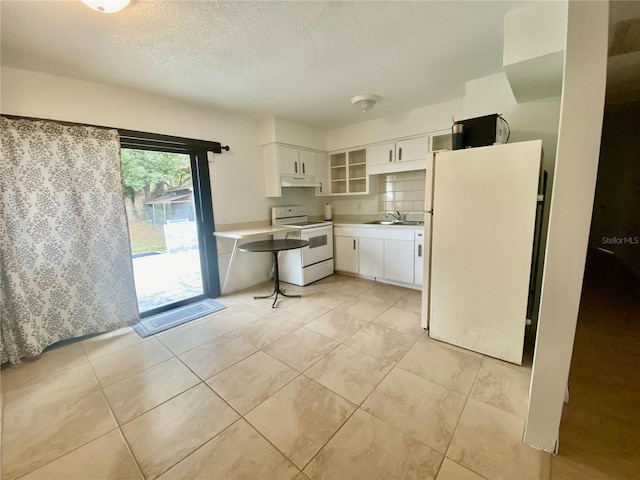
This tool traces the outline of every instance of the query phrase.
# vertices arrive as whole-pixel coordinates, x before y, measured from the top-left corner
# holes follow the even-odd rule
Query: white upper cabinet
[[[321,196],[330,195],[329,168],[329,158],[327,153],[316,152],[315,157],[316,172],[316,176],[317,180],[320,185],[316,190],[316,194]]]
[[[278,145],[277,148],[278,167],[280,175],[298,175],[303,173],[299,169],[299,150],[288,146]]]
[[[430,151],[435,152],[445,150],[452,150],[452,134],[451,129],[441,130],[442,131],[434,132],[431,136],[431,146]]]
[[[263,157],[265,172],[265,193],[267,197],[282,197],[282,187],[302,186],[311,187],[316,187],[318,183],[316,176],[318,169],[318,162],[324,162],[324,168],[328,169],[326,157],[326,153],[275,143],[263,145]]]
[[[369,193],[369,187],[367,167],[367,153],[365,148],[332,153],[329,157],[330,187],[330,192],[332,195],[353,194],[365,194]]]
[[[316,164],[316,151],[305,150],[299,149],[299,166],[300,174],[308,176],[316,176],[317,169]]]
[[[291,175],[316,176],[316,152],[282,145],[277,145],[277,152],[279,163],[279,173],[282,175]]]
[[[422,168],[426,168],[426,159],[429,152],[429,136],[403,140],[396,142],[396,159],[397,163],[404,162],[425,161],[425,166]]]
[[[370,168],[376,166],[391,164],[395,161],[395,142],[385,144],[375,145],[367,148],[367,164]]]
[[[430,148],[430,137],[428,135],[419,137],[395,141],[395,142],[376,145],[371,146],[367,148],[367,165],[369,174],[379,174],[422,169],[426,168],[426,161]]]

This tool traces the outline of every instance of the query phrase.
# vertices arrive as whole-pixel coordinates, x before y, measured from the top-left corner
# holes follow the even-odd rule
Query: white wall
[[[566,36],[566,0],[551,2],[537,2],[533,5],[510,12],[505,16],[504,25],[503,65],[516,98],[521,102],[561,95],[564,55],[564,48]]]
[[[261,145],[276,142],[314,149],[323,151],[327,151],[326,144],[327,135],[325,130],[315,127],[309,126],[278,117],[272,116],[260,122],[260,141]]]
[[[0,110],[5,114],[90,124],[220,142],[231,147],[230,151],[215,156],[210,164],[213,208],[216,226],[235,223],[261,221],[270,222],[270,209],[272,205],[296,204],[310,200],[317,214],[321,214],[323,201],[308,196],[311,192],[300,189],[290,189],[279,199],[266,199],[264,192],[264,174],[258,122],[234,115],[148,93],[12,68],[2,67],[2,83],[0,93]],[[263,260],[265,267],[246,268],[255,275],[238,276],[230,285],[230,290],[265,280],[269,259],[266,255]],[[218,241],[221,266],[229,247],[227,240]],[[221,282],[224,271],[221,267]]]
[[[504,32],[503,65],[514,64],[550,54],[563,51],[565,46],[567,13],[565,1],[554,1],[552,2],[537,2],[533,5],[510,12],[505,15]]]
[[[538,328],[524,441],[535,448],[552,451],[556,448],[563,403],[570,365],[584,269],[597,169],[602,124],[607,62],[608,2],[588,2],[570,1],[568,12],[568,25],[556,166],[549,224]]]

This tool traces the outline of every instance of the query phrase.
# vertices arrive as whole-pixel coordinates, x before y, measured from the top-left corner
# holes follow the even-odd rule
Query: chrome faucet
[[[402,220],[402,216],[399,211],[396,211],[396,213],[387,212],[386,216],[388,217],[389,216],[393,217],[396,221],[401,222]]]

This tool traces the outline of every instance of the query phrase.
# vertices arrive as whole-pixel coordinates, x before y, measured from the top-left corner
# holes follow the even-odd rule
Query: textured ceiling
[[[98,14],[78,1],[1,1],[2,64],[62,76],[137,89],[254,116],[273,115],[327,128],[337,127],[462,97],[465,81],[502,71],[503,18],[506,12],[528,5],[532,2],[501,1],[371,2],[239,2],[134,0],[128,8],[116,14]],[[358,112],[348,101],[353,95],[374,92],[383,100],[369,113]]]

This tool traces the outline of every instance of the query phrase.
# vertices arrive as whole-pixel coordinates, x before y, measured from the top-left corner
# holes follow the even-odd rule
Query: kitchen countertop
[[[263,235],[270,235],[276,233],[284,233],[299,230],[298,228],[294,227],[274,225],[266,225],[268,226],[257,227],[237,230],[225,231],[218,231],[214,232],[214,236],[236,239],[241,239]]]
[[[398,229],[399,228],[408,228],[417,229],[424,228],[424,225],[393,225],[373,224],[367,223],[370,222],[380,220],[385,220],[385,218],[380,218],[380,215],[341,215],[334,217],[333,222],[334,226],[357,226],[377,228],[381,227]],[[411,221],[423,221],[422,216],[416,215],[412,215],[406,220]]]
[[[425,224],[419,225],[408,225],[376,224],[365,223],[353,221],[351,222],[334,222],[334,227],[348,226],[351,227],[355,226],[369,228],[380,228],[407,229],[423,229]]]

